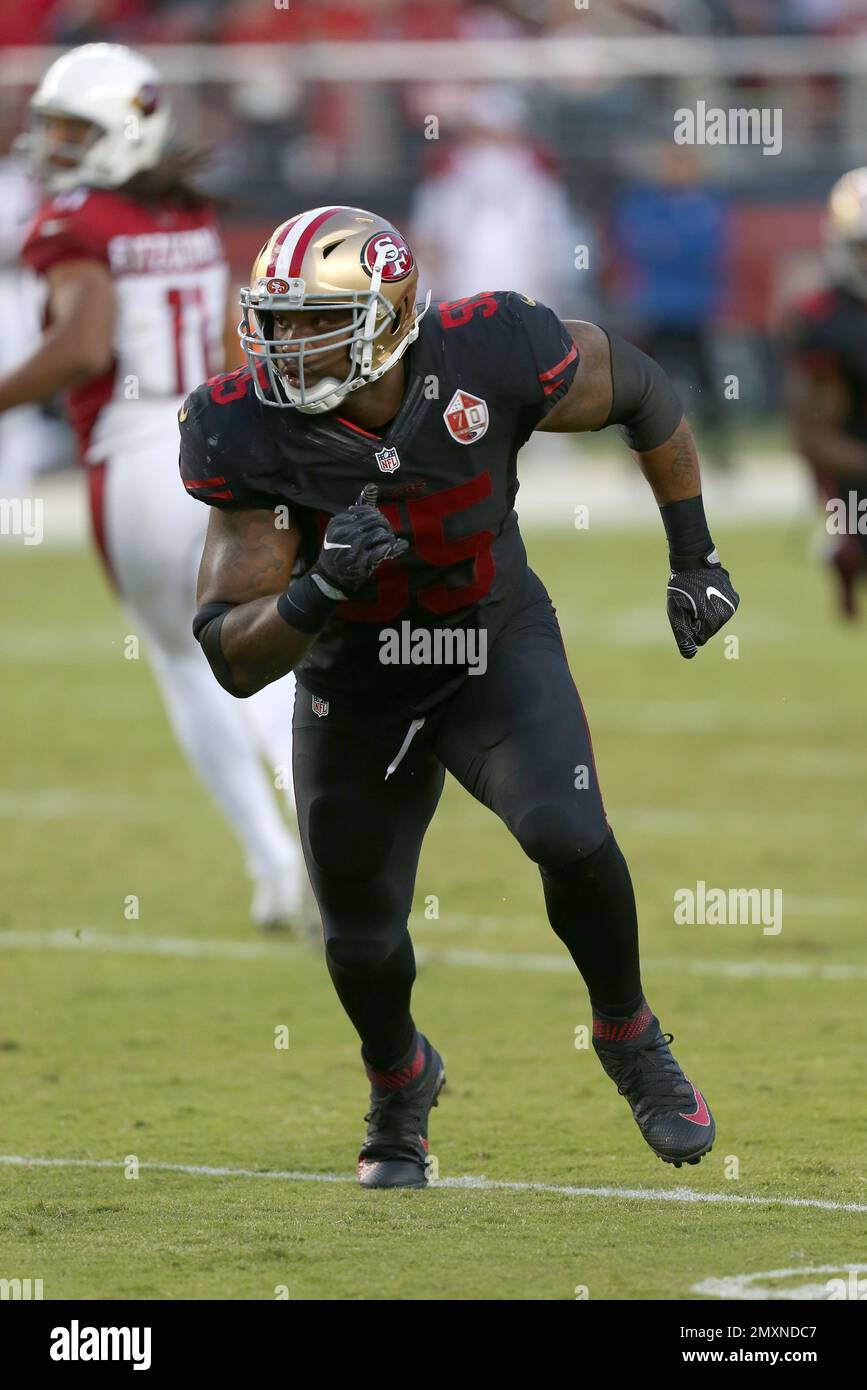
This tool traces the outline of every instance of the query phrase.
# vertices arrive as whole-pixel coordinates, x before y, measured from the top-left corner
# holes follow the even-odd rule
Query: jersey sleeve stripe
[[[222,476],[216,476],[201,480],[184,480],[186,488],[190,490],[213,487],[226,484],[226,479]]]
[[[577,355],[577,348],[574,341],[570,351],[558,364],[544,372],[539,374],[539,381],[544,383],[561,374],[575,359]]]
[[[562,377],[557,380],[549,383],[543,387],[543,396],[547,397],[559,389],[563,385],[564,379]]]

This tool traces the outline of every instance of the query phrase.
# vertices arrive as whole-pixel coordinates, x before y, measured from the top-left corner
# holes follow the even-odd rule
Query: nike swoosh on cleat
[[[685,1115],[681,1113],[679,1117],[700,1126],[707,1126],[710,1122],[710,1116],[708,1108],[702,1095],[693,1085],[692,1087],[696,1102],[696,1111],[691,1115]]]
[[[728,604],[732,611],[732,612],[736,611],[733,603],[724,595],[720,591],[713,587],[708,586],[706,589],[706,594],[708,598],[712,596],[718,597]]]

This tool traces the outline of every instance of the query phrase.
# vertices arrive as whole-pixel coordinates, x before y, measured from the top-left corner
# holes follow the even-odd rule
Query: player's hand
[[[667,593],[667,611],[670,624],[681,655],[687,659],[694,658],[699,647],[704,645],[735,613],[739,604],[739,596],[732,586],[729,574],[719,563],[709,563],[706,559],[692,568],[674,568],[669,578]]]
[[[313,568],[329,587],[344,597],[360,589],[384,560],[397,557],[408,549],[407,541],[396,537],[390,523],[376,506],[378,491],[377,484],[367,484],[357,501],[345,511],[334,516],[328,524],[320,554]]]

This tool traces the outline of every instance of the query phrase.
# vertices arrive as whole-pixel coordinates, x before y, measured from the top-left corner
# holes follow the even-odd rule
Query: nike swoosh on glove
[[[376,505],[378,489],[376,484],[367,484],[357,501],[345,511],[332,517],[327,528],[320,553],[311,571],[314,577],[318,576],[333,592],[330,596],[343,597],[361,588],[383,560],[395,558],[408,550],[408,542],[395,536],[392,526]]]
[[[740,599],[733,587],[728,572],[718,561],[697,561],[694,567],[674,569],[669,578],[667,593],[667,612],[670,624],[681,655],[687,659],[694,658],[699,647],[704,645],[737,611]]]

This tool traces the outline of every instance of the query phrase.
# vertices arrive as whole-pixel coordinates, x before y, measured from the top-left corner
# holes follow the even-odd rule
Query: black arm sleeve
[[[602,429],[613,423],[621,427],[620,432],[630,448],[639,453],[649,452],[668,440],[675,431],[683,415],[682,405],[667,375],[655,361],[619,335],[604,328],[610,344],[613,391],[612,409]]]
[[[193,634],[199,642],[215,676],[220,685],[236,698],[247,698],[254,692],[250,691],[242,691],[235,687],[229,667],[222,650],[220,638],[220,631],[225,617],[236,605],[223,602],[212,602],[202,606],[197,612],[193,621]]]

